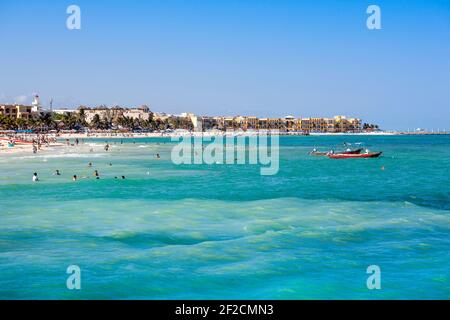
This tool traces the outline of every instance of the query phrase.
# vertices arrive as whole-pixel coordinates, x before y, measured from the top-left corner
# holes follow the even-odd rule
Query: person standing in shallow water
[[[94,172],[94,176],[96,179],[100,179],[100,174],[99,176],[98,170],[95,170]]]
[[[37,173],[34,173],[32,179],[33,182],[38,182],[39,180]]]

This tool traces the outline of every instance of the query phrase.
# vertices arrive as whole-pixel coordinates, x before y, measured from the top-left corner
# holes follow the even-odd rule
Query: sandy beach
[[[8,143],[4,141],[0,142],[0,155],[11,154],[9,155],[19,154],[23,154],[32,153],[33,151],[33,146],[30,144],[17,144],[16,143],[14,147],[8,147]],[[54,147],[61,147],[65,146],[61,143],[51,143],[48,145],[42,145],[40,149],[36,152],[41,153],[51,153],[52,150],[54,150]]]

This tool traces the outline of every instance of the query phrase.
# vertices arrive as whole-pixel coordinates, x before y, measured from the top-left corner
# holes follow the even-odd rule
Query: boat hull
[[[339,152],[336,154],[360,154],[363,149],[357,149],[355,150]],[[330,154],[330,152],[321,152],[315,151],[317,152],[312,151],[314,152],[310,152],[310,155],[315,156],[326,156]]]
[[[332,159],[350,159],[369,158],[378,158],[382,153],[383,152],[379,152],[375,153],[359,154],[328,154],[328,157]]]

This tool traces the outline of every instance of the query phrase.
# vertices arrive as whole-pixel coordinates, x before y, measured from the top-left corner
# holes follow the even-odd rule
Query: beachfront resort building
[[[42,112],[39,100],[39,96],[35,95],[31,106],[16,104],[10,104],[0,105],[0,114],[6,117],[14,119],[20,119],[29,120],[38,118]]]
[[[0,114],[6,117],[14,119],[21,119],[28,120],[39,117],[39,112],[33,111],[33,106],[17,105],[0,105]]]
[[[358,132],[362,131],[361,130],[361,119],[353,118],[348,118],[348,119],[344,116],[336,116],[333,118],[305,118],[299,119],[300,124],[296,126],[304,132],[321,133]]]
[[[105,106],[101,106],[94,108],[90,108],[82,106],[77,109],[78,114],[82,110],[83,110],[86,122],[89,124],[92,123],[95,118],[98,118],[102,120],[112,121],[116,119],[125,117],[130,118],[134,120],[149,120],[153,114],[146,105],[136,108],[124,108],[116,106],[116,107],[109,108]]]
[[[241,130],[245,131],[250,130],[277,130],[285,132],[324,133],[353,132],[361,132],[361,120],[356,118],[347,118],[344,116],[336,116],[332,118],[296,118],[291,115],[281,118],[258,118],[254,116],[231,116],[227,117],[221,116],[212,117],[208,116],[196,116],[192,114],[181,114],[179,117],[189,118],[192,123],[195,131],[204,130],[202,131],[213,130]]]
[[[258,120],[256,117],[252,116],[238,116],[234,118],[235,124],[236,127],[241,129],[245,131],[249,130],[253,130],[257,128],[258,126]]]
[[[336,132],[347,132],[360,131],[361,129],[362,123],[361,119],[353,118],[348,118],[348,119],[344,116],[335,116],[334,119],[334,123]]]
[[[152,111],[151,113],[150,108],[144,105],[137,108],[128,109],[124,109],[123,113],[121,114],[125,117],[127,117],[136,120],[144,120],[148,121],[152,116]]]

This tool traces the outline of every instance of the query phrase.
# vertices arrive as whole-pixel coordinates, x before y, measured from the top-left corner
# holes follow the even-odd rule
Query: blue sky
[[[395,1],[346,1],[226,0],[108,1],[44,1],[0,0],[0,102],[30,101],[33,93],[39,93],[45,105],[53,97],[55,107],[76,107],[80,105],[117,104],[127,106],[147,104],[154,110],[174,113],[189,112],[211,115],[248,115],[280,117],[290,114],[299,117],[344,115],[360,117],[365,121],[379,123],[384,129],[406,129],[411,128],[450,129],[450,1]],[[382,12],[382,30],[369,31],[366,27],[366,8],[371,4],[379,5]],[[66,8],[73,3],[81,7],[83,29],[70,31],[66,27]]]

